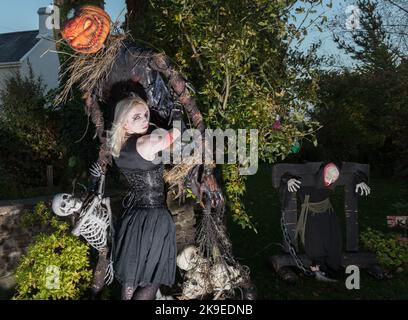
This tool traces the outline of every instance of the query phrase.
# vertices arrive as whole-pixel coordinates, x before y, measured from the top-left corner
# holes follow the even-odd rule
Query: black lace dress
[[[175,282],[176,259],[176,249],[175,226],[170,213],[167,208],[165,198],[165,189],[163,175],[163,164],[155,164],[143,158],[138,152],[136,148],[137,135],[132,135],[127,140],[122,148],[120,156],[114,161],[129,183],[129,191],[122,201],[124,210],[116,226],[113,256],[114,262],[115,277],[123,285],[137,287],[152,284],[161,284],[170,286]]]

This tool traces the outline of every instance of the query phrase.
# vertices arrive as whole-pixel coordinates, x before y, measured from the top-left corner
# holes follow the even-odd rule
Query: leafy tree
[[[384,20],[384,27],[387,33],[391,36],[391,40],[395,46],[399,46],[400,50],[399,54],[403,57],[407,58],[408,44],[408,26],[406,22],[408,18],[408,3],[404,0],[385,0],[378,2],[378,5]]]
[[[1,106],[0,125],[1,147],[2,151],[0,157],[3,169],[7,172],[8,176],[13,178],[13,184],[22,188],[26,186],[36,186],[45,185],[46,171],[46,166],[53,164],[57,166],[63,155],[58,143],[56,132],[56,118],[52,111],[47,105],[47,99],[41,79],[35,79],[31,69],[28,77],[23,78],[18,72],[5,80],[3,89],[0,93]]]
[[[308,108],[316,103],[316,93],[318,81],[316,47],[312,47],[309,53],[302,54],[292,48],[295,41],[301,42],[313,21],[308,24],[304,23],[317,6],[322,5],[323,1],[294,0],[290,1],[248,0],[228,0],[224,1],[160,0],[149,1],[137,0],[126,0],[128,11],[126,26],[130,28],[134,39],[143,46],[151,46],[167,54],[179,70],[183,72],[197,89],[196,97],[209,127],[226,129],[253,128],[259,130],[259,155],[261,160],[272,163],[285,158],[291,151],[294,143],[305,138],[312,138],[311,134],[316,130],[317,124],[308,118]],[[252,225],[243,207],[241,198],[245,190],[245,177],[239,175],[238,166],[225,165],[223,171],[228,198],[235,220],[243,227]],[[63,7],[63,16],[75,5],[86,4],[99,1],[54,1]],[[278,131],[271,128],[278,114],[281,118],[282,126]],[[297,25],[295,20],[297,15],[302,15],[304,21]],[[324,24],[325,17],[320,17]]]
[[[58,134],[59,142],[64,153],[63,174],[61,178],[61,183],[66,184],[77,180],[87,184],[88,175],[88,171],[92,163],[96,161],[98,154],[98,140],[93,138],[95,130],[89,118],[84,113],[82,99],[76,98],[59,107],[55,112],[58,114]]]
[[[309,11],[306,7],[308,1],[258,1],[238,0],[220,1],[156,0],[150,2],[146,10],[145,21],[134,21],[131,31],[138,42],[163,50],[196,87],[196,97],[208,127],[226,129],[253,128],[259,130],[259,156],[261,160],[272,163],[287,156],[296,140],[301,140],[317,129],[317,124],[308,118],[308,106],[315,104],[318,75],[314,68],[318,62],[315,53],[316,47],[312,47],[309,53],[303,55],[292,48],[291,43],[302,39],[307,32],[308,27],[289,22],[295,16]],[[251,226],[250,220],[243,207],[241,198],[245,191],[245,177],[239,175],[237,165],[225,165],[223,171],[226,190],[233,217],[242,227]],[[282,129],[275,131],[272,126],[278,114],[282,119]],[[321,1],[316,1],[311,6],[321,5]]]
[[[360,10],[359,21],[360,25],[360,29],[355,30],[352,34],[352,42],[347,42],[338,35],[334,34],[334,39],[337,43],[340,49],[342,49],[352,56],[352,58],[361,62],[361,68],[367,71],[379,72],[384,71],[394,71],[397,64],[399,55],[399,49],[393,46],[389,35],[386,31],[383,24],[383,19],[381,15],[378,11],[378,3],[371,0],[358,0],[357,5]]]
[[[334,35],[339,47],[351,55],[354,60],[360,63],[355,70],[326,73],[321,79],[320,88],[320,98],[322,102],[314,112],[316,119],[326,126],[319,134],[320,141],[326,149],[327,153],[332,155],[338,153],[343,154],[344,158],[356,161],[366,161],[388,174],[392,173],[392,166],[397,160],[406,157],[405,138],[407,132],[406,125],[400,120],[406,118],[408,110],[406,89],[407,83],[406,64],[405,59],[401,60],[398,46],[394,46],[384,27],[382,17],[378,9],[378,3],[370,0],[361,0],[357,2],[360,12],[360,29],[353,31],[351,39]]]

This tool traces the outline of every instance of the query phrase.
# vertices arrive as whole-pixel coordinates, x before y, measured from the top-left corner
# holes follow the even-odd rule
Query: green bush
[[[408,265],[408,245],[403,242],[398,240],[395,235],[386,235],[378,231],[367,228],[367,230],[361,233],[361,239],[364,246],[369,250],[375,253],[377,257],[379,263],[385,267],[390,269],[394,269]]]
[[[37,219],[57,230],[50,234],[41,234],[37,236],[33,244],[29,246],[27,253],[22,258],[16,272],[17,292],[12,300],[41,299],[80,299],[90,287],[92,279],[92,271],[89,264],[89,245],[80,241],[79,239],[68,232],[69,226],[66,222],[61,222],[52,214],[50,209],[43,203],[38,203],[35,208],[34,213],[28,214],[22,222],[27,226]]]
[[[46,165],[52,165],[57,168],[63,156],[56,129],[58,122],[55,112],[49,107],[43,83],[40,79],[35,77],[31,69],[29,75],[24,77],[16,73],[5,79],[0,94],[1,105],[0,122],[0,161],[3,167],[12,179],[12,185],[22,191],[28,187],[35,187],[46,186]]]

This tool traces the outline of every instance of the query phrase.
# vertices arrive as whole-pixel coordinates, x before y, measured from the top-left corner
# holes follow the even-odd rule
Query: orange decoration
[[[102,48],[110,30],[110,17],[104,10],[96,6],[87,5],[80,7],[74,17],[68,20],[61,32],[62,36],[67,42],[72,49],[84,54],[90,54],[98,52]]]

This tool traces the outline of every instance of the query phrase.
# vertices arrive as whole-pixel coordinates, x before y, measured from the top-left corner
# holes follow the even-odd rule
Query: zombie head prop
[[[62,37],[64,38],[72,49],[83,54],[92,54],[97,52],[102,48],[110,30],[110,17],[104,10],[96,6],[87,5],[79,8],[74,17],[68,20],[61,32]]]
[[[321,165],[317,169],[314,174],[314,187],[321,189],[333,189],[341,183],[343,172],[342,174],[343,162],[326,161],[321,163]]]
[[[82,205],[82,201],[74,197],[73,195],[65,193],[61,193],[55,195],[52,202],[52,209],[56,215],[61,216],[66,216],[74,214],[74,213],[79,211]]]
[[[326,164],[323,169],[323,173],[324,185],[327,187],[331,185],[337,181],[340,175],[338,167],[332,162],[330,162]]]

